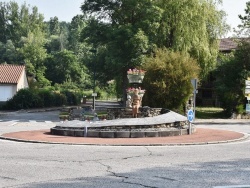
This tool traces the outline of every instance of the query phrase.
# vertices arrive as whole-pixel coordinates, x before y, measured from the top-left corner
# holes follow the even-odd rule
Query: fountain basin
[[[172,136],[185,135],[190,133],[188,131],[195,132],[195,128],[189,130],[187,119],[187,117],[183,116],[172,111],[168,112],[168,113],[152,117],[138,118],[128,118],[100,121],[93,122],[89,121],[78,121],[80,120],[68,121],[57,124],[55,127],[51,128],[51,134],[57,135],[70,136],[78,136],[80,137],[85,136],[89,137],[112,138],[131,138],[154,137],[161,137]]]

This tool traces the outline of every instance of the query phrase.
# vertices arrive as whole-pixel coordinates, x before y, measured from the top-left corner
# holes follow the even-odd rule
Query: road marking
[[[45,121],[45,123],[52,123],[52,121]]]
[[[37,121],[33,120],[29,120],[30,123],[37,123]]]
[[[212,188],[250,188],[250,185],[233,185],[229,186],[216,186]]]
[[[7,122],[7,123],[12,123],[12,124],[9,125],[7,126],[13,126],[18,123],[19,120],[12,120]],[[13,122],[13,123],[12,122]]]

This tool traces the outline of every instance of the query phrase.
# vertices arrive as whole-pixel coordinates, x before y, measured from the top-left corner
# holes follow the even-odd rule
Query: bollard
[[[193,123],[189,122],[189,135],[193,134],[192,133],[192,124]]]
[[[85,126],[84,129],[84,137],[87,137],[87,128],[89,127]]]

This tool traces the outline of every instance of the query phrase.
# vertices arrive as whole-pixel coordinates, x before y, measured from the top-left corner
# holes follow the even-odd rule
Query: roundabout
[[[0,124],[4,129],[0,136],[0,139],[22,142],[54,144],[79,145],[125,146],[162,146],[191,145],[201,145],[225,143],[247,140],[249,134],[243,133],[238,129],[232,130],[222,130],[210,126],[210,124],[230,124],[248,125],[248,121],[232,120],[196,120],[193,124],[193,131],[191,135],[187,134],[188,126],[184,123],[179,122],[186,122],[187,117],[181,115],[171,111],[168,113],[153,117],[143,118],[130,118],[91,122],[81,121],[56,122],[49,124],[45,122],[44,123],[24,122],[15,122],[14,124],[10,122],[10,126],[5,126],[5,122],[0,122]],[[103,137],[99,136],[93,137],[84,137],[84,127],[88,128],[89,134],[93,130],[99,130],[99,134],[108,130],[109,136]],[[131,131],[130,133],[130,137],[125,137],[123,131],[129,127],[132,127],[135,134],[141,135],[136,137],[131,137]],[[123,137],[117,138],[109,135],[113,135],[116,133],[111,131],[112,126],[122,132]],[[171,130],[171,134],[164,136],[160,135],[159,132],[165,129]],[[72,130],[79,130],[79,126],[81,129],[81,135],[76,135],[72,136]],[[56,135],[50,133],[56,128],[55,127],[63,133]],[[34,117],[40,115],[41,112],[31,113],[30,117]],[[205,127],[199,127],[205,123],[209,125]],[[165,127],[169,124],[173,127]],[[53,115],[56,116],[57,112]],[[24,117],[27,114],[23,114]]]
[[[194,134],[190,135],[175,136],[165,137],[155,137],[133,138],[104,138],[82,137],[63,136],[55,135],[51,135],[49,129],[43,130],[24,131],[16,132],[6,133],[0,136],[1,139],[22,142],[36,143],[55,144],[78,145],[117,146],[166,146],[199,145],[217,144],[224,143],[228,143],[233,142],[242,141],[248,138],[248,135],[241,133],[233,131],[222,130],[201,128],[197,128],[197,130]]]

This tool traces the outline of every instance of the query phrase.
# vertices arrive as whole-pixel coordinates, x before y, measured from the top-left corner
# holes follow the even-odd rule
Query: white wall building
[[[1,64],[0,65],[0,103],[5,102],[9,99],[13,97],[19,89],[26,88],[28,87],[28,83],[25,70],[25,66],[21,65]]]

